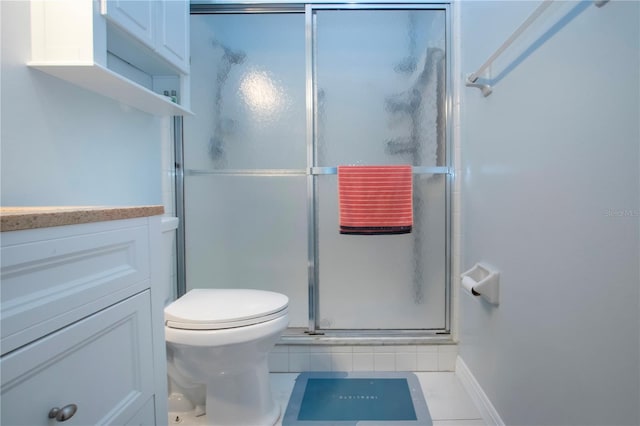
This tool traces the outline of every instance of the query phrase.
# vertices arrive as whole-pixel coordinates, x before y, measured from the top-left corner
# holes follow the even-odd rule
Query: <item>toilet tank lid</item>
[[[285,310],[288,306],[288,297],[282,294],[263,290],[241,289],[193,289],[166,307],[164,311],[165,323],[169,326],[177,326],[181,328],[199,329],[226,328],[234,323],[241,325],[248,325],[257,321],[253,321]]]

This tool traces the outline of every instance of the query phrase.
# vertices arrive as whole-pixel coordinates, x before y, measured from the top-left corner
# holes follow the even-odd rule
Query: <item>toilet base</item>
[[[280,416],[280,407],[274,402],[271,391],[267,361],[266,356],[252,367],[243,371],[230,374],[220,374],[211,379],[206,386],[206,414],[211,426],[236,426],[274,425]]]
[[[168,405],[169,411],[169,424],[220,426],[268,426],[276,424],[281,415],[281,407],[273,400],[269,378],[267,357],[263,357],[244,370],[220,373],[210,378],[206,386],[202,386],[201,392],[206,394],[206,405],[195,405],[191,402],[197,400],[204,401],[201,397],[188,399],[173,385],[174,390],[169,397]]]

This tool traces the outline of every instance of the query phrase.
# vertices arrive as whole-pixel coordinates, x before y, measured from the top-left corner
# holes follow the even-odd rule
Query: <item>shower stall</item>
[[[179,295],[193,288],[251,288],[275,291],[288,295],[291,323],[285,339],[361,338],[374,337],[430,338],[450,332],[451,230],[450,77],[448,6],[439,4],[322,4],[237,5],[192,4],[191,27],[191,101],[195,117],[186,117],[176,126],[178,209],[184,228],[179,260]],[[338,222],[337,165],[412,164],[414,175],[414,226],[411,234],[368,236],[340,235]]]

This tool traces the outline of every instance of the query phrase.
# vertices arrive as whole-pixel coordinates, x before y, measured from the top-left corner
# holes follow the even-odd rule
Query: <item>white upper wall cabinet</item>
[[[113,0],[102,0],[102,14],[109,20],[123,29],[143,43],[149,46],[154,46],[153,27],[154,16],[153,11],[155,2],[149,1]]]
[[[164,59],[183,72],[189,73],[188,59],[189,51],[189,28],[188,24],[189,14],[189,1],[179,0],[151,1],[147,0],[102,0],[102,14],[107,18],[108,22],[116,26],[127,34],[154,51]]]
[[[188,72],[189,68],[189,57],[190,53],[189,44],[189,18],[190,14],[188,1],[171,1],[157,2],[156,23],[157,33],[155,38],[156,44],[156,51],[165,58],[183,70]],[[185,17],[180,21],[179,17]]]
[[[189,60],[189,0],[77,0],[72,2],[64,0],[31,0],[32,59],[27,65],[154,115],[181,115],[190,114]],[[178,102],[173,102],[163,94],[175,92]]]

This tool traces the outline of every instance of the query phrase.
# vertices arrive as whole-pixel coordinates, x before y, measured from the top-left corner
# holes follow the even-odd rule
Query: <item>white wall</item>
[[[492,70],[493,78],[511,67],[486,99],[475,88],[462,89],[462,212],[463,270],[483,260],[501,271],[501,304],[495,309],[462,291],[460,295],[460,354],[507,425],[640,425],[639,299],[640,275],[639,253],[640,191],[639,165],[640,69],[640,3],[636,1],[613,1],[600,9],[587,2],[557,2]],[[540,2],[501,2],[467,1],[461,2],[462,50],[462,72],[473,72],[529,15]],[[558,31],[540,44],[534,40],[559,21]],[[540,46],[521,61],[516,58],[531,45]]]
[[[121,205],[162,204],[163,198],[161,179],[161,139],[169,137],[169,121],[136,110],[25,66],[30,58],[30,32],[29,1],[4,1],[0,2],[2,18],[1,133],[2,164],[1,201],[2,206],[19,205]]]

